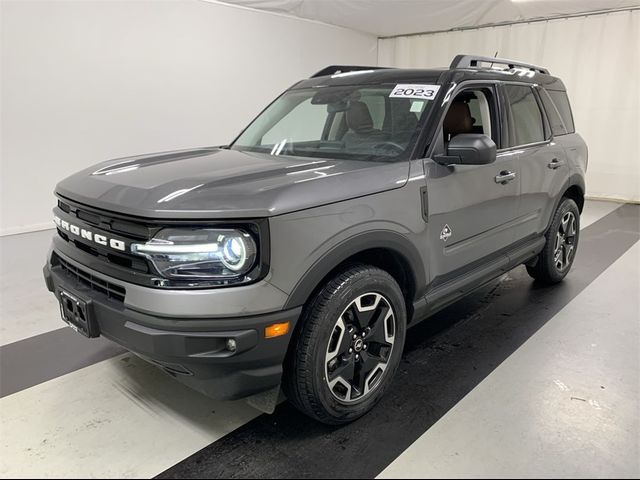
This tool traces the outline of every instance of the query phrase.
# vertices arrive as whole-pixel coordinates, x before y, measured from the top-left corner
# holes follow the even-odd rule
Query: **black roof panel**
[[[360,67],[352,67],[353,71],[331,75],[316,76],[301,81],[291,88],[295,89],[327,86],[392,84],[397,83],[429,83],[442,84],[454,81],[458,83],[468,80],[513,81],[536,84],[557,89],[564,89],[564,85],[557,77],[532,70],[518,69],[458,68],[452,69],[448,68],[416,69],[369,67]],[[320,72],[329,71],[332,67],[328,67]],[[350,67],[340,67],[345,69]]]

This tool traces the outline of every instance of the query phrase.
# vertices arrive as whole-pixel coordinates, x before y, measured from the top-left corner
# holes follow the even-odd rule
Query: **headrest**
[[[451,135],[451,136],[463,133],[471,133],[473,129],[473,125],[474,121],[470,113],[469,105],[463,101],[458,100],[454,100],[447,113],[443,123],[443,130],[446,135]]]
[[[350,107],[346,114],[346,119],[348,127],[352,130],[358,133],[363,133],[373,129],[373,121],[367,105],[363,102],[359,101],[350,101]]]

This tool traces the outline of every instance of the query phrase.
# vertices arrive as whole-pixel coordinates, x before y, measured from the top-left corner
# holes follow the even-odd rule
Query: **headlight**
[[[251,235],[243,230],[235,229],[177,229],[170,228],[162,230],[155,235],[153,239],[143,244],[131,244],[132,253],[147,257],[154,265],[160,274],[168,278],[189,280],[196,279],[228,279],[240,277],[250,271],[255,264],[257,253],[256,245]]]

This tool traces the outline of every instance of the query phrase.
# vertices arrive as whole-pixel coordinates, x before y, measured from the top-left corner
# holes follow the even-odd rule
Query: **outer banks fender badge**
[[[448,238],[452,235],[452,230],[449,226],[448,224],[445,224],[440,234],[440,239],[445,242],[449,239]]]

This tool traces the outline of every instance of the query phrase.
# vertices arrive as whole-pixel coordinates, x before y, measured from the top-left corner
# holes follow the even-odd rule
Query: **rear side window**
[[[510,107],[512,116],[513,128],[511,146],[524,145],[545,141],[545,137],[542,113],[531,87],[518,85],[505,85],[505,91]]]
[[[546,91],[540,88],[539,92],[542,103],[551,127],[551,130],[554,136],[564,135],[568,133],[567,128],[557,108]]]
[[[571,110],[569,102],[568,97],[565,91],[548,90],[547,92],[551,98],[558,111],[567,130],[567,133],[574,133],[575,129]]]

